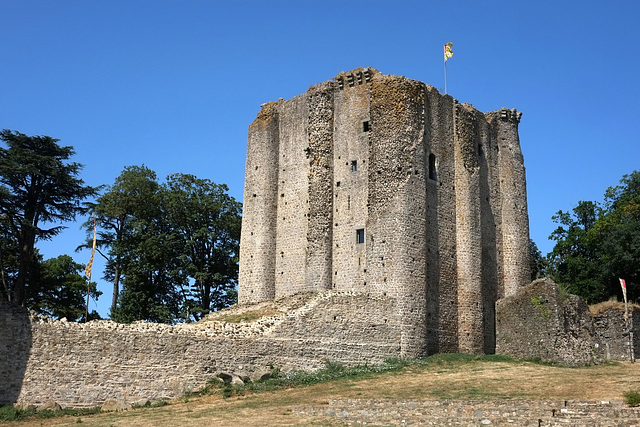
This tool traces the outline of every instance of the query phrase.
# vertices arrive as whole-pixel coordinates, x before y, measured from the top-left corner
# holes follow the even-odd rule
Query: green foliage
[[[6,148],[0,148],[0,261],[2,269],[3,297],[23,306],[33,294],[37,276],[38,258],[35,245],[38,240],[49,240],[65,228],[54,224],[72,220],[86,210],[79,205],[82,200],[95,194],[97,189],[86,185],[77,177],[82,168],[81,164],[67,162],[75,152],[71,146],[59,146],[56,139],[46,136],[30,136],[4,129],[0,134],[0,139],[6,144]]]
[[[237,298],[235,287],[237,282],[241,205],[227,194],[228,188],[205,179],[199,179],[191,175],[177,174],[170,175],[164,184],[158,183],[155,172],[143,166],[129,166],[91,207],[100,229],[96,245],[107,261],[105,278],[113,281],[115,298],[112,303],[111,318],[122,323],[143,320],[169,323],[198,320],[208,313],[233,304]],[[90,247],[93,231],[92,222],[86,222],[87,242],[83,247]]]
[[[409,367],[422,367],[463,364],[476,361],[497,362],[517,362],[510,357],[498,355],[438,354],[437,354],[421,359],[412,360],[398,359],[389,359],[380,364],[372,365],[358,365],[349,367],[333,362],[327,362],[324,368],[312,372],[294,371],[283,374],[276,369],[272,370],[272,377],[266,380],[243,384],[236,384],[224,383],[217,378],[212,378],[200,394],[219,394],[225,397],[272,391],[287,388],[307,386],[332,381],[370,378],[386,372],[397,372]]]
[[[84,317],[86,306],[87,280],[83,274],[85,266],[77,263],[68,255],[61,255],[56,258],[48,259],[40,264],[39,279],[31,291],[26,304],[36,312],[56,318],[66,318],[70,321],[77,321]],[[96,283],[92,282],[89,287],[91,296],[97,299],[102,293],[96,290]],[[94,312],[89,315],[89,320],[99,318],[98,314]]]
[[[532,305],[538,309],[540,315],[543,319],[547,319],[550,317],[550,313],[549,309],[545,305],[545,300],[540,296],[536,296],[538,297],[531,297],[530,301]]]
[[[546,272],[546,258],[543,257],[535,242],[531,239],[529,239],[530,255],[530,263],[531,281],[544,277]]]
[[[153,219],[160,216],[158,193],[160,188],[155,172],[143,166],[127,166],[117,178],[113,186],[107,187],[103,194],[93,203],[89,204],[91,214],[96,221],[97,235],[96,244],[97,252],[107,260],[104,278],[113,283],[113,296],[111,310],[114,311],[119,297],[121,276],[123,268],[134,261],[127,257],[141,244],[146,236],[150,232],[149,228],[153,223]],[[92,247],[94,223],[90,220],[84,224],[87,231],[87,241],[76,250]]]
[[[557,283],[563,284],[570,293],[578,295],[591,304],[607,300],[612,296],[622,297],[618,278],[624,278],[627,283],[628,295],[631,300],[638,298],[640,289],[640,172],[635,170],[632,174],[623,176],[618,186],[611,187],[606,191],[604,203],[580,201],[576,207],[570,212],[559,211],[552,219],[560,225],[549,237],[557,242],[548,257],[549,268],[548,272]]]
[[[628,391],[623,394],[625,401],[626,404],[632,407],[639,406],[640,406],[640,392],[633,390],[629,390],[631,391]]]
[[[23,409],[11,406],[10,404],[5,406],[0,406],[0,421],[16,421],[28,419],[44,419],[61,416],[75,416],[96,414],[101,412],[100,407],[72,409],[63,409],[58,411],[46,410],[38,411],[34,409]]]

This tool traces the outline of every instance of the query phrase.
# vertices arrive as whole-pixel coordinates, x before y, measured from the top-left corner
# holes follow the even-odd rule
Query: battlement
[[[347,87],[354,87],[357,83],[357,85],[361,85],[364,83],[369,83],[374,75],[381,75],[377,70],[369,68],[359,68],[349,72],[343,72],[336,76],[333,80],[338,83],[338,88],[343,91]]]

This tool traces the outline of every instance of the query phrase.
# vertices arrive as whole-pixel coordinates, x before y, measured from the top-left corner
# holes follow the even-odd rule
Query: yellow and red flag
[[[444,60],[445,62],[454,55],[452,50],[453,44],[454,43],[450,42],[444,45]]]
[[[90,259],[86,266],[85,271],[86,276],[90,279],[91,279],[91,274],[92,266],[94,258],[96,246],[96,220],[94,217],[94,229],[93,240],[92,251]]]

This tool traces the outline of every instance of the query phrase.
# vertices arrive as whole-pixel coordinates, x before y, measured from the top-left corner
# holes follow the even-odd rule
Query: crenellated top
[[[338,75],[334,79],[338,84],[339,89],[342,90],[347,86],[349,87],[353,87],[357,85],[361,85],[365,83],[369,83],[375,74],[381,74],[377,70],[368,67],[366,68],[360,68],[347,72],[343,72]]]
[[[500,118],[503,120],[512,122],[518,125],[520,121],[522,116],[522,112],[519,112],[514,108],[510,110],[506,108],[503,107],[499,112],[500,112]]]

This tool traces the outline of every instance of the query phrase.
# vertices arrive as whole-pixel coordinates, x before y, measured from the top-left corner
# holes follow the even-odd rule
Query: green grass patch
[[[18,408],[8,405],[4,406],[0,406],[0,421],[17,421],[31,418],[38,419],[45,419],[65,415],[76,416],[89,415],[101,412],[100,407],[75,409],[63,409],[58,411],[46,410],[38,411],[34,409],[24,409]]]
[[[640,392],[639,392],[635,390],[630,390],[632,391],[628,391],[623,394],[625,401],[626,404],[632,407],[639,406],[640,406]]]
[[[380,364],[374,365],[358,365],[349,367],[333,362],[327,362],[324,368],[312,372],[296,371],[281,373],[275,368],[272,373],[272,378],[266,380],[242,384],[223,383],[218,378],[212,378],[207,386],[198,394],[220,394],[225,398],[253,393],[270,392],[282,389],[307,386],[334,381],[369,379],[383,373],[400,371],[406,368],[414,368],[423,369],[441,366],[449,368],[455,365],[476,362],[518,362],[512,358],[499,355],[473,355],[454,353],[456,354],[438,354],[417,360],[390,359]]]

